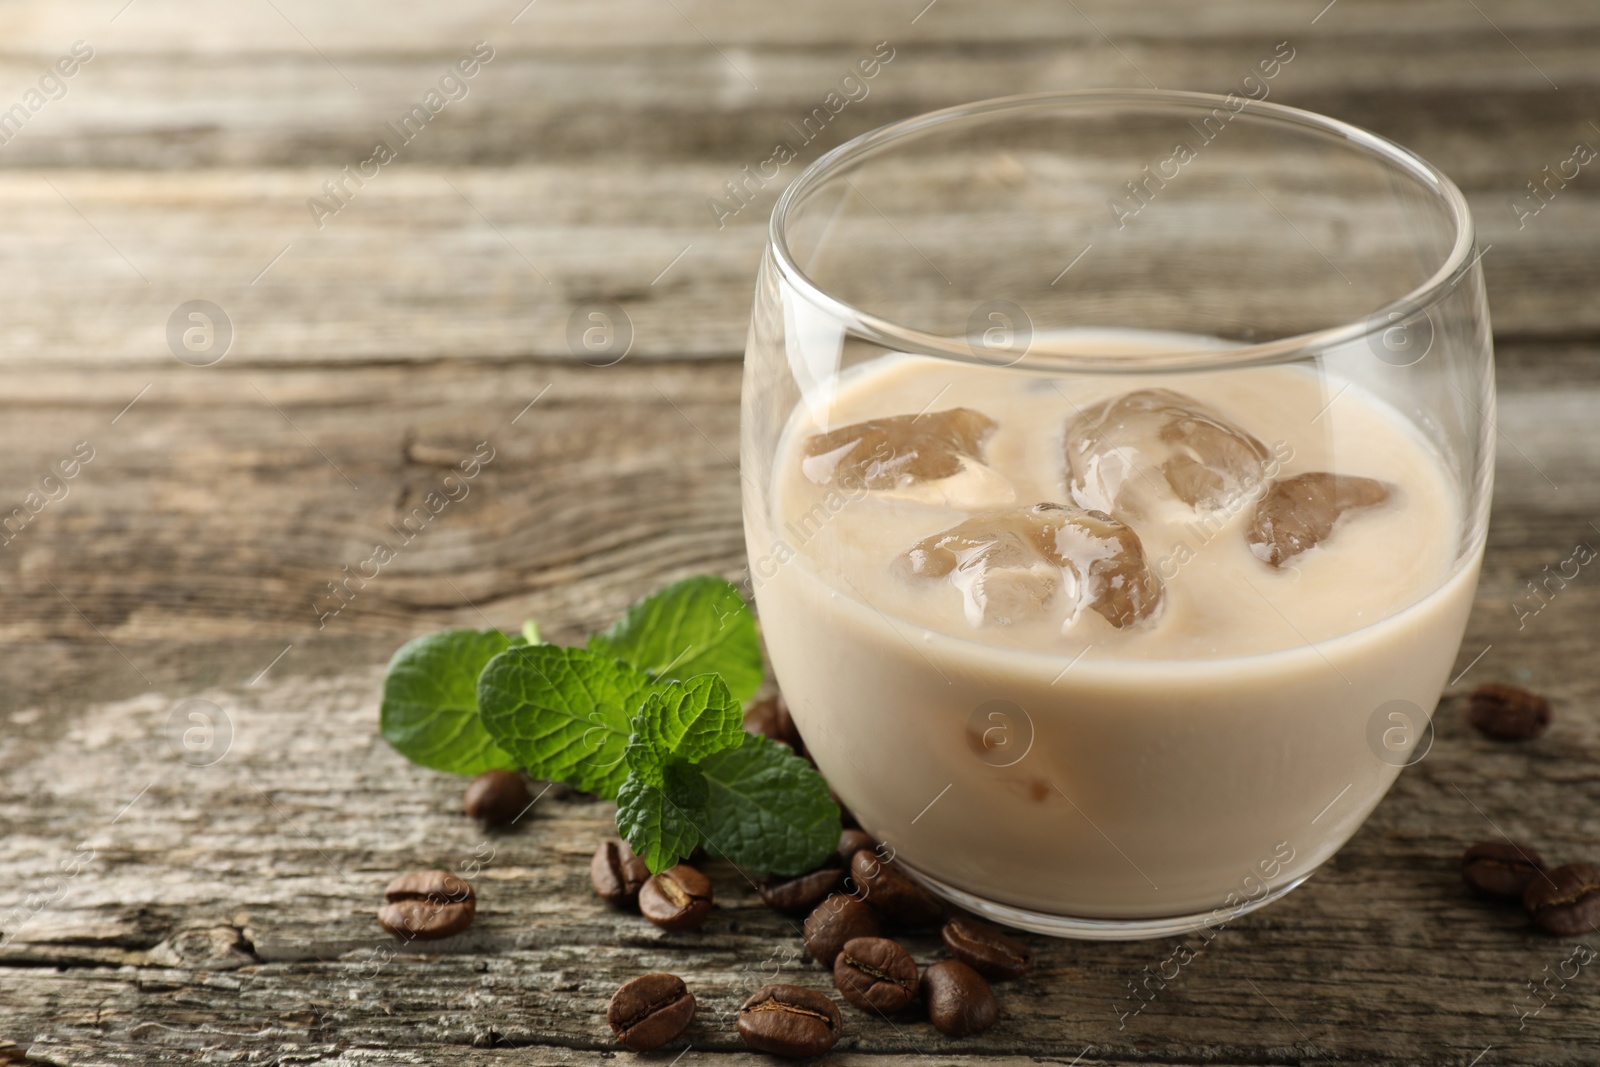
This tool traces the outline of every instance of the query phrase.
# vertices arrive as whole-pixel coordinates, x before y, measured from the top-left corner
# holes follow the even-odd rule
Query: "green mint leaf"
[[[666,769],[674,760],[649,738],[643,724],[644,720],[642,714],[633,719],[633,730],[625,747],[624,760],[630,781],[637,779],[648,784],[663,785]]]
[[[659,873],[689,856],[701,840],[700,827],[706,821],[707,780],[695,766],[682,762],[666,765],[658,783],[647,782],[637,775],[629,775],[618,793],[616,823],[617,831],[645,861],[652,873]]]
[[[463,775],[475,775],[492,768],[515,769],[516,760],[496,746],[479,721],[476,684],[483,666],[509,646],[509,638],[497,630],[452,629],[417,638],[403,645],[392,658],[385,676],[380,714],[380,732],[401,755],[422,766]]]
[[[512,647],[489,660],[477,682],[479,717],[492,740],[534,776],[563,782],[614,800],[627,775],[624,754],[630,732],[630,719],[656,685],[646,674],[611,657],[585,649],[541,644]]]
[[[631,733],[623,756],[631,777],[649,785],[662,786],[667,767],[679,763],[695,763],[713,752],[737,746],[744,735],[741,705],[733,699],[719,675],[700,675],[686,682],[658,682],[631,721]]]
[[[811,765],[785,747],[757,734],[746,734],[740,746],[708,755],[698,766],[709,786],[705,821],[700,824],[709,846],[740,866],[781,875],[800,874],[819,866],[838,845],[842,818],[824,779]]]
[[[682,682],[676,681],[660,686],[648,696],[632,724],[632,735],[644,739],[664,759],[669,756],[695,764],[713,752],[737,746],[744,734],[741,703],[735,700],[720,675],[706,673]]]
[[[615,656],[656,677],[681,680],[708,673],[720,674],[734,698],[742,704],[753,696],[763,680],[763,663],[753,615],[735,586],[717,576],[701,575],[676,582],[635,603],[618,622],[605,632],[591,636],[588,648]]]

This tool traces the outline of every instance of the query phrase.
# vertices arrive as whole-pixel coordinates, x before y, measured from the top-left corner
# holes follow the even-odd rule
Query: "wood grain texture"
[[[171,365],[167,326],[179,304],[201,298],[221,307],[234,327],[229,366],[536,358],[575,362],[568,332],[572,318],[600,302],[615,302],[632,324],[631,360],[733,359],[742,351],[772,189],[718,230],[705,204],[744,163],[764,159],[768,149],[722,164],[647,164],[641,177],[621,163],[472,170],[419,167],[382,174],[318,232],[303,204],[336,170],[15,173],[0,175],[0,218],[15,220],[0,261],[0,365]],[[1494,320],[1501,337],[1564,340],[1600,336],[1600,306],[1588,298],[1600,269],[1600,201],[1576,181],[1520,230],[1507,204],[1524,174],[1506,167],[1487,190],[1469,195],[1478,223]],[[1525,174],[1566,158],[1568,137],[1552,135],[1553,149]]]
[[[386,1049],[467,1047],[482,1042],[605,1050],[602,1004],[622,978],[654,968],[688,973],[703,1009],[689,1039],[700,1053],[738,1051],[722,1016],[773,973],[825,989],[827,979],[813,963],[798,962],[795,924],[767,910],[735,870],[711,864],[720,907],[702,931],[669,935],[601,904],[587,889],[585,858],[609,826],[609,805],[548,794],[517,829],[487,835],[458,812],[460,783],[407,765],[373,736],[376,667],[328,679],[287,678],[249,690],[215,688],[181,695],[220,706],[234,725],[231,749],[214,767],[186,767],[172,755],[168,722],[174,698],[162,692],[81,708],[70,722],[38,717],[6,743],[9,810],[28,799],[26,833],[7,835],[3,865],[21,884],[51,893],[61,857],[94,850],[78,876],[62,878],[60,899],[24,925],[0,955],[7,1000],[43,1022],[51,1041],[138,1056],[229,1047],[230,1039],[260,1034],[304,1055],[363,1045]],[[1580,1063],[1594,1040],[1597,993],[1578,982],[1520,1033],[1523,984],[1573,947],[1533,933],[1519,913],[1472,899],[1455,872],[1460,844],[1484,835],[1484,808],[1512,834],[1531,834],[1550,855],[1580,854],[1596,833],[1597,783],[1585,772],[1600,740],[1593,723],[1570,716],[1536,745],[1513,751],[1472,736],[1452,698],[1440,710],[1437,743],[1342,854],[1290,899],[1224,929],[1135,1016],[1128,986],[1161,969],[1179,942],[1090,945],[1032,939],[1040,961],[1032,977],[1002,987],[1004,1025],[964,1043],[941,1038],[913,1013],[892,1026],[851,1014],[845,1049],[884,1054],[1033,1054],[1069,1061],[1088,1045],[1100,1062],[1142,1057],[1181,1063],[1198,1043],[1220,1062],[1452,1062],[1489,1044],[1515,1046],[1519,1062]],[[382,887],[396,869],[474,864],[480,915],[469,933],[445,945],[396,950],[372,920]],[[1571,807],[1559,826],[1518,816],[1518,793],[1540,779],[1559,783]],[[1595,695],[1555,690],[1564,712]],[[907,941],[924,962],[936,954],[933,938]],[[71,785],[90,780],[101,788],[88,796]]]
[[[1532,618],[1518,619],[1527,582],[1600,534],[1599,198],[1588,170],[1520,229],[1507,201],[1581,140],[1600,145],[1600,10],[1590,3],[1428,0],[1044,5],[1023,0],[756,8],[712,0],[470,2],[418,8],[283,1],[210,10],[165,0],[9,4],[0,14],[0,109],[21,96],[76,39],[97,53],[0,151],[0,517],[82,440],[95,456],[0,552],[0,1062],[141,1065],[187,1060],[330,1065],[669,1062],[614,1051],[601,1011],[616,984],[649,968],[684,973],[702,1002],[683,1063],[754,1064],[725,1021],[744,992],[775,974],[827,989],[794,933],[731,867],[712,864],[719,908],[703,931],[669,935],[599,904],[586,887],[585,858],[610,825],[610,806],[552,789],[519,828],[487,836],[458,813],[461,782],[410,766],[376,737],[382,664],[406,637],[444,626],[542,624],[555,640],[574,641],[663,580],[703,571],[742,576],[737,439],[739,362],[772,188],[719,230],[705,203],[882,39],[897,57],[804,158],[880,123],[979,97],[1056,88],[1154,84],[1225,91],[1280,39],[1297,49],[1272,98],[1364,124],[1415,148],[1458,180],[1477,213],[1498,340],[1501,394],[1497,495],[1479,598],[1428,757],[1407,772],[1350,845],[1285,901],[1232,924],[1168,980],[1179,940],[1110,946],[1033,939],[1039,969],[1001,989],[1002,1025],[959,1043],[939,1036],[916,1011],[889,1025],[850,1011],[834,1064],[1450,1064],[1589,1064],[1600,1038],[1600,979],[1587,967],[1535,1016],[1528,986],[1555,972],[1574,947],[1466,894],[1455,870],[1461,848],[1503,830],[1564,861],[1600,852],[1600,683],[1592,666],[1600,589],[1587,572]],[[479,919],[458,941],[394,953],[373,918],[385,881],[402,868],[478,862]],[[319,230],[305,204],[478,39],[497,49],[470,89]],[[482,441],[495,451],[481,475],[336,616],[324,593]],[[1464,725],[1463,694],[1490,678],[1532,686],[1557,702],[1551,734],[1523,747],[1490,744]],[[228,357],[210,368],[177,363],[164,336],[172,309],[191,298],[216,301],[237,327]],[[596,301],[617,301],[633,321],[635,346],[615,367],[585,367],[568,348],[568,317]],[[213,766],[187,766],[176,751],[195,699],[225,714],[232,740]],[[911,939],[919,962],[936,956],[933,939]]]

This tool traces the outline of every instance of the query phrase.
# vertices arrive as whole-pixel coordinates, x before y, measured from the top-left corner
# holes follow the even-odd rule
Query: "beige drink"
[[[796,409],[775,459],[769,516],[746,509],[753,580],[770,657],[799,727],[824,774],[864,826],[914,869],[957,891],[1044,916],[1125,920],[1181,917],[1250,902],[1306,876],[1351,835],[1393,782],[1400,762],[1377,749],[1411,743],[1392,708],[1433,709],[1463,634],[1482,548],[1462,553],[1462,502],[1428,443],[1360,386],[1286,366],[1187,376],[1065,379],[896,355],[853,368],[830,393]],[[855,425],[905,415],[888,436],[963,408],[972,452],[938,457],[924,445],[916,478],[882,439],[879,459],[846,478]],[[1246,459],[1229,473],[1194,463],[1186,432]],[[1304,516],[1338,496],[1333,522]],[[1072,545],[1067,563],[1028,547]],[[994,522],[1014,531],[984,540]]]

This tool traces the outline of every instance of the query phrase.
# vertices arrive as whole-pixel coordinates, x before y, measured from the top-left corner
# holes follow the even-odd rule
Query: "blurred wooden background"
[[[584,860],[610,819],[606,806],[549,795],[520,832],[488,838],[455,812],[461,783],[411,767],[375,738],[377,688],[387,656],[403,638],[442,626],[543,624],[556,640],[574,640],[665,579],[709,569],[738,578],[744,565],[736,470],[739,364],[767,213],[783,183],[820,152],[881,123],[970,99],[1047,89],[1132,85],[1225,91],[1281,40],[1296,48],[1271,97],[1363,125],[1413,148],[1456,178],[1476,211],[1497,337],[1502,392],[1497,500],[1478,606],[1430,756],[1408,772],[1355,842],[1281,904],[1233,924],[1135,1016],[1131,991],[1180,945],[1039,943],[1036,975],[1002,989],[1002,1025],[956,1043],[913,1015],[891,1027],[852,1014],[833,1062],[1268,1064],[1580,1064],[1600,1045],[1600,976],[1562,966],[1573,948],[1467,896],[1454,869],[1461,848],[1505,830],[1563,861],[1600,857],[1595,581],[1587,570],[1531,618],[1526,584],[1600,536],[1600,161],[1538,205],[1525,187],[1600,138],[1600,7],[1588,2],[1309,0],[1138,3],[935,0],[766,6],[707,0],[460,0],[452,4],[13,0],[0,8],[0,515],[24,507],[0,553],[0,1062],[587,1063],[612,1046],[602,1008],[618,980],[649,968],[683,972],[702,996],[690,1058],[752,1063],[722,1016],[773,968],[825,989],[822,972],[778,958],[797,938],[731,871],[714,871],[723,908],[702,934],[669,936],[608,912],[588,894]],[[372,910],[396,870],[481,861],[479,921],[460,946],[383,961]],[[896,57],[755,202],[719,227],[708,204],[884,40]],[[327,590],[483,440],[496,452],[471,490],[319,630]],[[1463,725],[1460,694],[1491,678],[1535,686],[1557,701],[1557,726],[1520,749],[1483,742]],[[410,141],[318,226],[309,208],[481,40],[493,55]],[[568,319],[600,301],[625,309],[634,344],[615,366],[586,366],[568,348]],[[187,301],[210,301],[232,327],[228,348],[174,358],[168,324]],[[186,766],[172,746],[190,700],[206,700],[229,725],[212,766]],[[93,458],[55,479],[81,441]]]

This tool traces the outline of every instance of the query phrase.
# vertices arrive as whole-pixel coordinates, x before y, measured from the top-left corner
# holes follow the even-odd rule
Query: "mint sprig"
[[[702,840],[702,829],[710,820],[708,805],[710,786],[697,763],[712,754],[737,746],[744,735],[741,709],[718,674],[706,674],[681,682],[668,682],[649,695],[633,720],[624,758],[630,772],[618,796],[617,828],[654,872],[665,869],[691,853]]]
[[[708,782],[707,821],[702,827],[706,840],[735,863],[785,875],[813,869],[829,851],[838,847],[841,831],[841,815],[827,784],[811,765],[786,747],[759,735],[746,733],[740,746],[713,754],[698,765]]]
[[[681,763],[662,768],[657,781],[631,774],[618,794],[617,831],[645,861],[652,873],[665,870],[691,854],[702,838],[701,828],[708,819],[709,788],[703,773],[692,764]]]
[[[588,648],[616,657],[656,677],[681,680],[708,673],[720,674],[734,698],[741,703],[750,699],[763,681],[764,669],[754,620],[736,587],[715,576],[696,576],[672,584],[634,604],[617,624],[589,638]]]
[[[699,762],[711,754],[738,745],[743,734],[742,710],[720,675],[706,674],[694,677],[685,682],[672,682],[660,686],[650,693],[631,723],[630,766],[637,774],[652,762],[663,766],[670,762]]]
[[[764,673],[754,619],[736,588],[718,577],[700,576],[675,583],[634,604],[620,621],[579,648],[545,644],[531,621],[516,638],[493,631],[448,631],[412,642],[397,653],[384,686],[383,736],[413,761],[462,774],[507,765],[617,801],[617,829],[654,872],[670,867],[703,844],[740,866],[786,875],[817,867],[838,844],[841,816],[825,782],[811,765],[782,746],[743,730],[741,705],[756,692]]]
[[[451,629],[417,638],[403,645],[392,658],[385,679],[380,714],[380,732],[395,749],[418,765],[453,773],[474,775],[490,769],[512,769],[518,762],[495,745],[478,716],[477,683],[484,665],[510,645],[510,638],[496,630]]]
[[[617,660],[583,649],[542,644],[510,648],[491,659],[478,680],[477,697],[482,725],[494,742],[533,776],[566,783],[614,800],[628,772],[622,760],[630,734],[632,711],[643,703],[657,685],[646,674]]]

